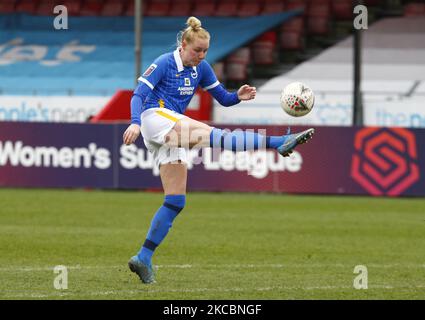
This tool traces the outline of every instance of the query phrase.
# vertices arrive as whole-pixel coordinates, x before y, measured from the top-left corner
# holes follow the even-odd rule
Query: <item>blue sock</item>
[[[213,128],[210,135],[210,147],[221,148],[227,150],[237,151],[256,150],[264,148],[271,148],[276,149],[283,144],[284,140],[284,136],[265,136],[254,132],[237,130],[231,132],[223,130],[217,128]]]
[[[159,209],[154,216],[152,220],[151,225],[149,230],[145,241],[141,249],[138,254],[138,258],[146,264],[150,265],[151,263],[152,256],[156,248],[162,241],[166,236],[168,232],[172,225],[173,221],[181,210],[185,207],[185,195],[166,195],[163,205]]]
[[[269,148],[276,149],[284,143],[284,136],[267,136],[266,139],[266,147]]]

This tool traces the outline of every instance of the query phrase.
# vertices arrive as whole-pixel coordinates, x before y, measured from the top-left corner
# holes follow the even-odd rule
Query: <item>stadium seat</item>
[[[378,6],[382,4],[383,0],[364,0],[364,5],[367,6]]]
[[[134,16],[135,5],[134,0],[129,0],[131,1],[127,1],[127,6],[125,10],[124,15],[129,16]],[[146,15],[146,12],[148,5],[147,1],[143,1],[142,6],[142,11],[143,15]]]
[[[324,16],[317,16],[313,17],[309,17],[307,24],[307,28],[309,36],[310,35],[326,35],[329,33],[330,29],[330,21],[328,17]]]
[[[317,0],[312,2],[311,2],[307,5],[305,14],[309,15],[313,15],[313,16],[329,14],[331,6],[331,1],[329,0]]]
[[[332,9],[332,13],[335,19],[341,21],[345,21],[352,20],[353,18],[353,4],[352,0],[334,0],[336,1],[331,1]]]
[[[289,31],[303,33],[304,31],[304,19],[300,16],[296,17],[295,17],[286,22],[284,22],[281,26],[281,31]]]
[[[225,69],[226,67],[226,81],[239,82],[243,82],[247,81],[248,77],[248,69],[246,65],[245,64],[237,63],[227,63]]]
[[[286,0],[285,5],[285,10],[286,10],[305,9],[307,5],[307,2],[304,0]],[[304,13],[305,15],[305,10]]]
[[[228,62],[234,62],[246,64],[249,64],[251,60],[251,52],[249,47],[241,47],[229,55],[226,60]]]
[[[298,50],[300,51],[304,49],[304,38],[302,34],[297,32],[293,32],[289,31],[290,32],[281,33],[280,36],[280,48],[283,50]]]
[[[169,11],[170,5],[170,1],[168,0],[151,0],[149,4],[147,6],[146,13],[145,11],[144,15],[149,16],[167,16]]]
[[[99,15],[102,9],[103,5],[103,0],[85,0],[84,2],[83,0],[82,6],[80,11],[80,15],[83,16],[95,16]]]
[[[135,6],[134,1],[131,1],[127,2],[127,5],[125,9],[125,13],[123,13],[127,16],[134,16]],[[145,9],[146,6],[144,4],[143,9]],[[142,11],[144,12],[144,10]]]
[[[195,1],[192,10],[192,15],[197,16],[213,16],[215,12],[216,7],[216,3],[215,0],[197,0],[199,1]]]
[[[225,66],[224,62],[215,62],[212,67],[216,76],[219,82],[220,81],[222,83],[226,81],[225,72]]]
[[[308,34],[313,35],[326,35],[330,32],[331,11],[330,2],[325,0],[326,1],[314,2],[308,7],[306,17],[307,15],[307,30]]]
[[[286,50],[302,50],[304,47],[304,19],[301,17],[295,17],[287,22],[283,23],[280,28],[279,40],[280,48]]]
[[[238,49],[227,57],[226,62],[225,70],[226,80],[234,82],[242,82],[248,80],[248,66],[251,61],[251,51],[249,47],[243,47]]]
[[[254,64],[259,65],[271,65],[275,63],[275,55],[277,40],[277,36],[275,31],[269,31],[264,33],[252,43],[252,48],[253,60]]]
[[[170,7],[168,15],[171,16],[190,16],[192,8],[192,0],[175,0],[171,1]]]
[[[255,0],[241,0],[239,4],[239,8],[237,10],[237,15],[241,17],[253,16],[258,15],[261,11],[263,4],[261,1]]]
[[[410,3],[406,5],[404,9],[404,15],[405,17],[420,16],[425,16],[425,3]]]
[[[44,15],[48,16],[53,14],[54,7],[56,6],[57,0],[40,0],[40,2],[35,12],[35,14],[40,15]]]
[[[261,14],[271,14],[280,12],[284,11],[285,7],[284,2],[283,0],[265,0],[261,12]]]
[[[2,13],[6,14],[15,12],[16,2],[15,0],[2,0],[0,3],[0,13]]]
[[[106,0],[100,12],[101,17],[102,16],[121,16],[124,10],[124,4],[122,1],[118,0]]]
[[[215,11],[215,16],[235,16],[237,15],[238,5],[238,1],[219,0]]]
[[[38,6],[38,1],[34,0],[20,0],[16,6],[15,11],[18,12],[23,13],[34,14],[36,10],[37,4]]]
[[[78,0],[63,0],[61,4],[67,7],[68,14],[74,16],[78,16],[80,15],[81,5],[82,5],[82,1]]]

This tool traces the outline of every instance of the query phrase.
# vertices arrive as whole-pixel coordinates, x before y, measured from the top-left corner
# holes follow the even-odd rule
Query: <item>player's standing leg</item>
[[[138,254],[130,259],[129,266],[132,271],[138,274],[143,283],[150,283],[154,282],[154,276],[151,259],[155,250],[166,236],[174,220],[180,212],[185,206],[187,175],[187,168],[186,163],[179,163],[169,163],[160,165],[160,174],[165,196],[164,202],[155,214],[152,220],[151,225],[143,245]]]

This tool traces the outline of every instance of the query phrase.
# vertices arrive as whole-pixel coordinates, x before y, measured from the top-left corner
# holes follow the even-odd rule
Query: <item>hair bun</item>
[[[210,35],[206,29],[202,28],[201,21],[197,18],[193,16],[190,16],[186,21],[186,28],[178,33],[177,36],[177,45],[178,47],[182,46],[183,41],[184,42],[189,43],[193,42],[195,38],[199,38],[203,39],[210,40]]]
[[[192,16],[187,19],[186,25],[196,31],[200,30],[202,25],[200,20],[193,16]]]

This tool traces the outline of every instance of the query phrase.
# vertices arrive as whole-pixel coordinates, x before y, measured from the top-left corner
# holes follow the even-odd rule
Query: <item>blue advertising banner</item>
[[[273,150],[265,150],[234,153],[230,151],[207,149],[189,151],[188,190],[217,191],[270,192],[332,194],[358,194],[382,196],[425,196],[425,129],[366,127],[362,128],[342,127],[317,127],[313,140],[308,144],[299,146],[290,157],[283,158]],[[88,188],[152,189],[161,190],[161,182],[152,155],[147,151],[140,137],[135,144],[128,146],[122,144],[122,135],[128,125],[121,124],[73,124],[0,122],[0,187],[55,187]],[[251,127],[243,126],[228,126],[228,129],[260,129],[270,135],[278,135],[286,131],[286,127],[278,126]],[[306,128],[293,127],[293,133]]]

